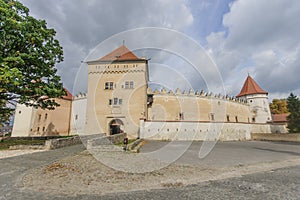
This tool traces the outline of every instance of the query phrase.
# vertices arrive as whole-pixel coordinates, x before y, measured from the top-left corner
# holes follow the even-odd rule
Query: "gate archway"
[[[122,133],[124,132],[124,127],[123,127],[124,125],[122,121],[123,120],[117,119],[113,119],[109,124],[110,135],[112,135]]]

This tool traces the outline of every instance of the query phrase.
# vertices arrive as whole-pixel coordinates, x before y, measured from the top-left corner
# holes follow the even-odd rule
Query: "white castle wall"
[[[80,134],[84,132],[86,121],[86,109],[87,103],[86,94],[79,94],[74,97],[72,104],[71,121],[71,125],[70,134]]]
[[[272,133],[272,129],[280,129],[281,125],[261,124],[235,123],[221,123],[199,122],[188,122],[174,121],[170,122],[158,121],[148,121],[140,120],[140,138],[148,139],[153,140],[170,140],[189,141],[193,140],[198,141],[217,141],[215,140],[224,141],[251,140],[251,133]]]
[[[28,107],[23,104],[17,104],[16,108],[15,113],[13,128],[12,133],[12,137],[24,137],[29,136],[31,129],[33,121],[33,118],[35,114],[36,109],[35,109],[32,107]]]

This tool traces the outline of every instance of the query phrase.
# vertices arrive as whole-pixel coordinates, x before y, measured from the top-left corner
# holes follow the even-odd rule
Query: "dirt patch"
[[[155,189],[170,187],[181,187],[187,185],[211,180],[215,180],[241,176],[247,174],[265,171],[269,171],[278,168],[296,165],[300,164],[300,159],[290,160],[278,162],[266,163],[262,163],[254,165],[244,165],[220,168],[206,168],[199,166],[171,164],[167,167],[155,171],[144,173],[134,173],[118,171],[106,166],[97,160],[86,151],[77,155],[69,157],[38,169],[33,170],[28,174],[23,177],[23,189],[53,194],[65,194],[69,195],[90,194],[102,194],[118,192],[123,192],[136,190]],[[156,165],[150,161],[144,165]],[[118,159],[119,154],[115,152],[115,159]],[[128,156],[133,156],[136,154],[128,154]]]

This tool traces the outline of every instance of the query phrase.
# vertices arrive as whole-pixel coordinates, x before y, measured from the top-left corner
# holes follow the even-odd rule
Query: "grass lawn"
[[[5,150],[9,149],[9,146],[18,145],[43,145],[45,144],[45,140],[2,140],[4,141],[0,141],[0,150]]]

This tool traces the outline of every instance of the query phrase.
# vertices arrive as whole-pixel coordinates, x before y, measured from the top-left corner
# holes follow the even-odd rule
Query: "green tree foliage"
[[[300,101],[297,96],[295,96],[292,92],[289,97],[287,99],[287,104],[288,110],[290,113],[291,114],[287,117],[288,121],[288,128],[290,133],[300,133]]]
[[[273,99],[271,104],[270,102],[270,109],[272,114],[279,114],[288,113],[287,104],[286,99],[274,99]]]
[[[38,20],[29,15],[29,9],[16,0],[0,0],[0,114],[0,122],[7,120],[7,114],[11,113],[11,109],[6,107],[7,104],[16,104],[16,102],[22,103],[29,106],[39,107],[45,109],[53,109],[58,105],[52,98],[64,96],[65,94],[60,78],[56,73],[57,69],[54,67],[56,63],[63,61],[63,50],[55,36],[56,32],[52,29],[47,28],[45,20]]]

